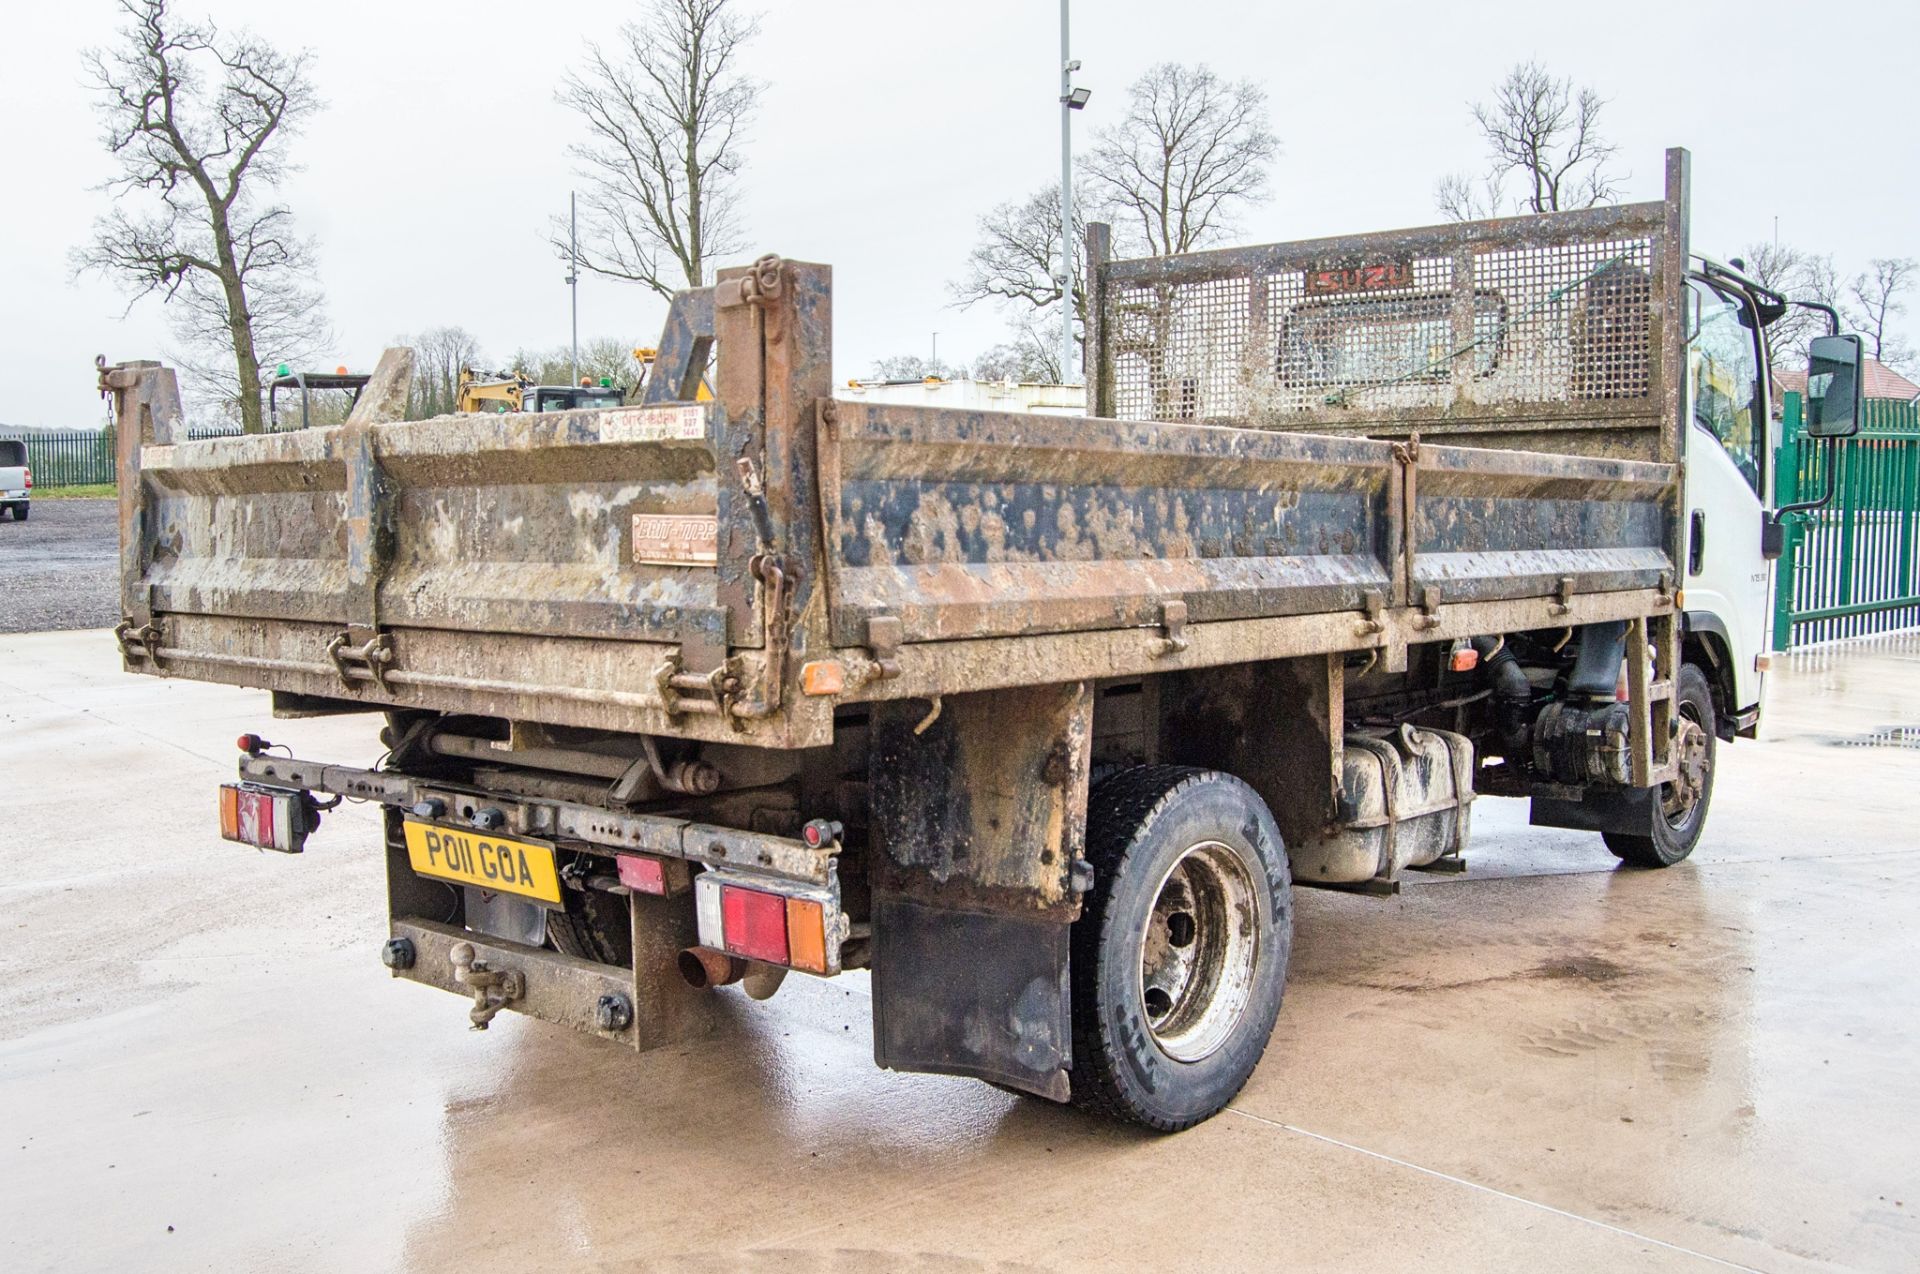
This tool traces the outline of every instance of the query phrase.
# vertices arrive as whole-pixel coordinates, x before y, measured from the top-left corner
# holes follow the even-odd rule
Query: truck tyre
[[[1682,770],[1678,780],[1663,785],[1654,806],[1650,834],[1604,832],[1605,843],[1614,855],[1627,863],[1650,868],[1671,866],[1689,856],[1702,834],[1713,788],[1717,738],[1715,713],[1708,678],[1696,664],[1686,663],[1681,666],[1676,685],[1676,713],[1679,729],[1673,743]]]
[[[9,506],[16,521],[21,522],[28,520],[30,506],[26,503],[14,503]]]
[[[1239,1092],[1263,1054],[1281,1004],[1290,950],[1292,918],[1289,868],[1280,834],[1266,805],[1246,784],[1226,774],[1188,767],[1146,766],[1120,770],[1090,791],[1086,853],[1095,881],[1069,939],[1073,1040],[1072,1101],[1085,1109],[1163,1131],[1182,1131],[1217,1113]]]
[[[547,912],[547,938],[554,949],[564,955],[619,967],[632,967],[632,935],[629,905],[626,897],[590,890],[582,892],[565,891],[565,910]]]

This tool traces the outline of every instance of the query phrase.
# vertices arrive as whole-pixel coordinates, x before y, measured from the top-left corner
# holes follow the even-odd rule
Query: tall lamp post
[[[570,356],[572,384],[578,386],[580,382],[578,366],[578,294],[577,209],[577,195],[570,192],[569,235],[569,272],[565,280],[571,291],[571,331]]]
[[[1071,137],[1072,111],[1084,109],[1090,97],[1090,90],[1073,87],[1072,77],[1082,64],[1070,58],[1069,37],[1069,0],[1061,0],[1060,11],[1061,50],[1061,208],[1062,228],[1059,282],[1062,294],[1062,315],[1060,341],[1060,379],[1063,384],[1073,384],[1074,310],[1072,291],[1072,273],[1074,257]]]

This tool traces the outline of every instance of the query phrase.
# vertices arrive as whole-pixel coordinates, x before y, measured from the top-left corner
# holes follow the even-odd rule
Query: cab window
[[[1694,393],[1693,422],[1716,439],[1757,495],[1763,491],[1765,404],[1760,401],[1761,390],[1754,314],[1750,306],[1737,295],[1696,279],[1691,285],[1689,364]]]

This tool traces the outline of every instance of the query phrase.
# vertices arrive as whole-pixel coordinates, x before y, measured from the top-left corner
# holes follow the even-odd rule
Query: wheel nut
[[[624,1030],[632,1021],[632,1006],[624,995],[610,993],[600,997],[595,1005],[594,1020],[599,1030],[610,1032]]]
[[[413,967],[416,957],[415,947],[411,940],[404,938],[395,938],[385,942],[381,952],[381,959],[383,964],[390,969],[397,971],[407,970]]]

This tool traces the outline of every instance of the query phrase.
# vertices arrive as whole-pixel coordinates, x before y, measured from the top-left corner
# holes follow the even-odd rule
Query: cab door
[[[1719,621],[1731,649],[1736,711],[1757,705],[1760,686],[1755,660],[1765,646],[1770,568],[1761,551],[1765,496],[1770,487],[1770,450],[1767,444],[1768,401],[1758,321],[1751,299],[1735,288],[1697,277],[1689,281],[1688,383],[1690,410],[1685,477],[1686,559],[1683,575],[1688,612],[1706,612]]]

